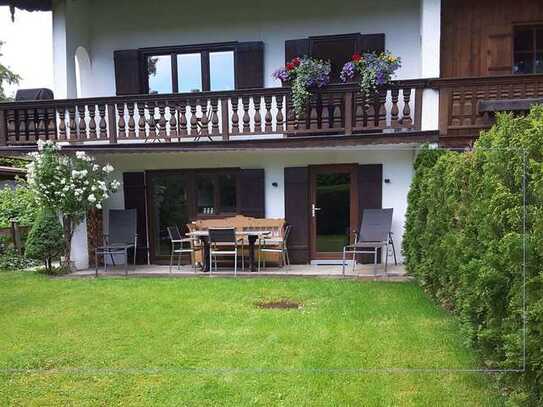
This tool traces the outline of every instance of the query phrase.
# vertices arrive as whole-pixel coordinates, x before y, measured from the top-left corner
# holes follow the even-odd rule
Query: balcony
[[[293,111],[290,89],[285,87],[229,91],[159,95],[142,95],[62,100],[50,100],[26,102],[12,102],[0,104],[0,147],[34,146],[38,140],[49,140],[81,146],[111,145],[153,143],[188,143],[192,145],[216,143],[224,144],[239,141],[321,136],[345,136],[354,135],[367,136],[400,134],[407,136],[421,130],[422,94],[428,80],[409,80],[395,82],[368,100],[360,92],[357,84],[331,85],[315,93],[304,118],[296,118]]]
[[[485,77],[471,77],[465,78],[443,79],[432,81],[432,85],[440,89],[440,143],[449,146],[464,146],[471,143],[479,135],[480,131],[491,127],[495,121],[495,113],[501,111],[522,112],[529,110],[530,106],[536,103],[543,103],[543,75],[538,74],[530,75],[516,75]]]

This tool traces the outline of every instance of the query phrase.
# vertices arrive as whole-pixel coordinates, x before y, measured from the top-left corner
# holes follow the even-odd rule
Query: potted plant
[[[344,65],[340,74],[340,78],[344,82],[355,79],[355,77],[359,77],[361,92],[368,96],[374,94],[377,90],[377,88],[389,84],[393,75],[397,69],[401,67],[401,59],[388,52],[378,53],[366,53],[362,54],[356,53],[352,56],[352,60],[348,62]]]
[[[312,94],[312,90],[316,88],[320,88],[326,85],[330,82],[330,76],[331,66],[330,61],[326,61],[319,59],[306,56],[294,58],[284,66],[274,72],[273,77],[280,80],[284,83],[288,83],[292,89],[294,110],[297,117],[299,118],[303,117]]]

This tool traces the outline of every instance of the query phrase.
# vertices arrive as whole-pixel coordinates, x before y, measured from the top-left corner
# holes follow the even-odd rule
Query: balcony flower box
[[[283,67],[280,68],[273,73],[273,77],[282,81],[282,83],[290,85],[292,89],[294,111],[298,118],[302,118],[306,110],[313,92],[317,89],[327,85],[330,81],[331,66],[330,61],[326,61],[319,59],[305,56],[294,58]]]
[[[358,80],[360,86],[361,92],[368,96],[372,95],[391,83],[392,77],[397,69],[401,68],[401,59],[387,52],[384,52],[379,54],[375,53],[354,54],[351,60],[344,65],[341,72],[340,77],[343,82]]]

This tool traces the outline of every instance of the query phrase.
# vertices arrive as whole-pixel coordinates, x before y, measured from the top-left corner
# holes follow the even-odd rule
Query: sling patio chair
[[[137,234],[137,209],[126,209],[124,210],[109,210],[108,216],[109,234],[104,234],[103,245],[96,248],[95,253],[95,272],[98,277],[98,257],[103,255],[104,265],[104,273],[107,269],[107,264],[106,257],[110,256],[112,264],[115,265],[115,257],[120,256],[124,257],[125,265],[125,275],[128,275],[128,251],[132,249],[134,253],[133,257],[134,265],[136,264]]]
[[[209,271],[211,276],[213,269],[213,259],[215,259],[215,271],[217,271],[217,257],[230,256],[234,256],[234,275],[237,275],[237,263],[238,255],[241,256],[243,263],[243,257],[241,254],[243,240],[238,238],[236,234],[235,228],[208,228],[209,238],[209,254],[210,258],[209,265]]]
[[[374,274],[376,274],[378,254],[378,249],[384,249],[383,254],[385,261],[384,270],[387,275],[388,255],[388,248],[391,244],[394,256],[395,264],[397,264],[394,244],[391,231],[393,212],[392,208],[386,209],[364,209],[360,229],[355,236],[354,244],[345,246],[343,250],[342,275],[345,275],[345,270],[346,256],[352,253],[353,273],[355,268],[357,254],[373,254],[374,258]]]
[[[201,246],[198,246],[197,243],[193,237],[184,237],[181,233],[178,227],[176,226],[168,226],[167,231],[170,239],[171,247],[170,263],[169,268],[170,274],[172,270],[173,260],[175,255],[177,255],[177,270],[181,269],[180,268],[180,263],[182,255],[188,253],[191,257],[191,264],[196,271],[195,253],[197,250],[201,250]]]
[[[261,255],[264,253],[276,253],[281,255],[281,259],[282,265],[287,271],[290,264],[288,252],[288,241],[292,227],[292,225],[286,225],[284,229],[283,236],[276,238],[271,238],[263,237],[259,240],[258,263],[258,271],[262,270],[261,269],[261,259],[263,256],[263,263],[264,269],[266,266],[266,257]]]

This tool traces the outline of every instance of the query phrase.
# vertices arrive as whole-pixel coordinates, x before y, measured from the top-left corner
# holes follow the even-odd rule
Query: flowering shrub
[[[311,88],[316,87],[320,88],[326,85],[330,82],[330,77],[331,65],[329,61],[325,61],[318,59],[305,56],[303,57],[297,57],[293,59],[283,67],[277,70],[273,73],[273,77],[282,81],[290,83],[292,87],[294,110],[298,118],[302,117],[304,113],[311,96]]]
[[[394,72],[401,67],[401,59],[387,52],[384,52],[379,54],[375,53],[354,54],[351,61],[347,62],[343,67],[340,76],[341,80],[345,82],[354,78],[357,73],[360,77],[360,82],[361,90],[365,95],[369,95],[375,92],[377,87],[385,85],[389,83]]]
[[[75,228],[82,220],[89,209],[96,208],[100,209],[104,200],[108,198],[111,192],[116,191],[120,184],[110,176],[114,168],[109,164],[102,166],[96,163],[93,158],[82,152],[76,152],[75,156],[61,155],[59,146],[50,141],[38,141],[38,152],[29,153],[33,160],[27,167],[27,181],[30,189],[34,191],[37,200],[43,207],[51,209],[61,213],[63,217],[65,265],[70,266],[70,253],[71,239]]]

